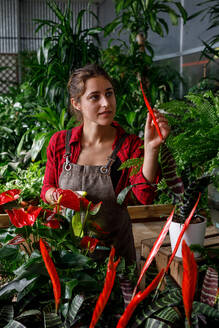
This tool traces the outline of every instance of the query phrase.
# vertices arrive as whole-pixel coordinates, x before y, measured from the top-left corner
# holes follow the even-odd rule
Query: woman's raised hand
[[[150,149],[153,150],[159,149],[160,145],[165,141],[168,136],[170,132],[170,126],[168,125],[168,121],[164,116],[163,114],[156,110],[154,110],[154,114],[161,133],[163,139],[161,139],[157,131],[153,121],[152,118],[151,114],[149,112],[148,114],[145,126],[144,138],[145,148],[146,146],[148,151]]]

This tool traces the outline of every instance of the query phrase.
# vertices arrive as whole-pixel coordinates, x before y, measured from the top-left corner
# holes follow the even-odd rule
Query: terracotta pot
[[[7,213],[3,213],[5,214],[0,214],[0,228],[6,228],[10,225],[10,221],[9,217]]]
[[[191,224],[189,224],[189,225],[183,236],[178,248],[176,255],[177,257],[182,258],[182,241],[185,240],[188,246],[195,244],[202,246],[204,245],[204,240],[205,236],[207,219],[204,219],[204,221],[199,223]],[[178,238],[183,226],[184,225],[176,222],[171,222],[169,233],[171,246],[172,252],[174,248]],[[195,257],[199,257],[201,255],[197,252],[193,252]]]

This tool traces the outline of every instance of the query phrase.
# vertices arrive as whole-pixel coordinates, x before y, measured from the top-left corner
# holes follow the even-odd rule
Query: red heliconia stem
[[[163,275],[164,271],[164,269],[163,268],[159,274],[158,272],[158,274],[148,287],[142,292],[143,291],[139,291],[131,301],[126,308],[117,325],[116,328],[125,328],[127,325],[134,311],[139,303],[144,299],[156,288],[159,283],[160,280]]]
[[[185,222],[179,236],[173,251],[168,263],[165,270],[165,274],[167,272],[177,251],[182,238],[185,232],[188,227],[191,220],[193,216],[200,199],[201,195],[201,193],[200,192],[197,200],[193,208]]]
[[[42,239],[40,239],[39,244],[40,245],[40,249],[45,265],[49,275],[52,282],[53,289],[55,301],[56,314],[58,311],[58,307],[60,302],[61,294],[61,287],[59,278],[54,264]]]
[[[143,267],[141,271],[140,275],[133,293],[132,298],[133,298],[136,293],[137,288],[141,281],[143,276],[153,260],[160,248],[169,230],[170,224],[171,224],[175,209],[176,208],[174,208],[171,213],[166,222],[160,233],[151,250]]]
[[[148,110],[151,115],[156,129],[158,134],[163,141],[163,137],[160,131],[160,129],[157,123],[156,116],[155,118],[154,112],[150,105],[148,100],[144,92],[143,87],[141,82],[140,80],[140,85],[144,100],[145,103]]]
[[[197,278],[197,266],[196,261],[195,261],[193,252],[191,251],[189,247],[186,243],[184,239],[182,245],[183,268],[182,290],[182,292],[184,307],[187,320],[188,320],[189,326],[191,326],[191,320],[192,306],[196,288]]]
[[[116,274],[116,269],[118,264],[120,260],[120,258],[115,262],[114,263],[115,249],[113,246],[110,253],[108,264],[107,267],[107,271],[103,289],[97,301],[95,308],[93,312],[92,319],[89,328],[94,328],[100,317],[106,305],[110,295],[113,287]]]

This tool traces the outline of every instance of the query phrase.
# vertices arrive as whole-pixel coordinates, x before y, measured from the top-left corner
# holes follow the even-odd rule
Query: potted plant
[[[57,207],[53,208],[49,207],[31,206],[24,208],[16,196],[17,203],[6,210],[10,217],[11,225],[7,228],[0,230],[0,256],[1,260],[0,269],[0,299],[1,325],[15,327],[42,327],[46,325],[53,327],[79,327],[88,325],[91,320],[92,312],[97,298],[101,290],[106,270],[106,263],[98,264],[92,255],[95,250],[101,243],[95,238],[85,235],[86,225],[93,225],[93,229],[98,229],[97,223],[95,226],[95,215],[100,207],[101,203],[94,205],[84,197],[79,196],[71,191],[64,191]],[[123,305],[122,295],[115,286],[113,299],[101,320],[103,327],[107,321],[109,326],[113,326],[118,319],[112,316],[112,312],[122,311]],[[74,211],[74,216],[67,214],[63,216],[59,210],[63,206],[69,208]],[[9,198],[5,200],[5,204],[10,204],[12,189],[6,192]],[[122,273],[124,269],[124,261],[121,260],[117,272]],[[52,291],[54,291],[55,302],[56,306],[54,311],[54,303]],[[115,262],[112,255],[111,260]],[[83,218],[83,224],[80,223]]]

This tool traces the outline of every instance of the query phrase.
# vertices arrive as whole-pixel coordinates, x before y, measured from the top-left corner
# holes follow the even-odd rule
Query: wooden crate
[[[169,236],[166,237],[155,258],[156,265],[159,272],[162,268],[165,268],[168,262],[171,255],[171,248],[170,243]],[[178,284],[181,287],[183,272],[182,259],[175,256],[170,266],[169,272],[170,274]],[[217,229],[213,226],[207,228],[204,243],[204,247],[219,247],[219,234]],[[156,239],[157,238],[151,238],[142,240],[141,245],[141,262],[140,266],[142,268]],[[203,258],[196,258],[197,265],[203,263]],[[144,277],[140,286],[142,289],[145,288],[144,283]]]
[[[157,221],[164,220],[164,218],[168,217],[173,209],[173,205],[171,204],[155,204],[153,205],[142,205],[128,206],[127,208],[130,216],[132,220],[132,222],[142,222]]]

